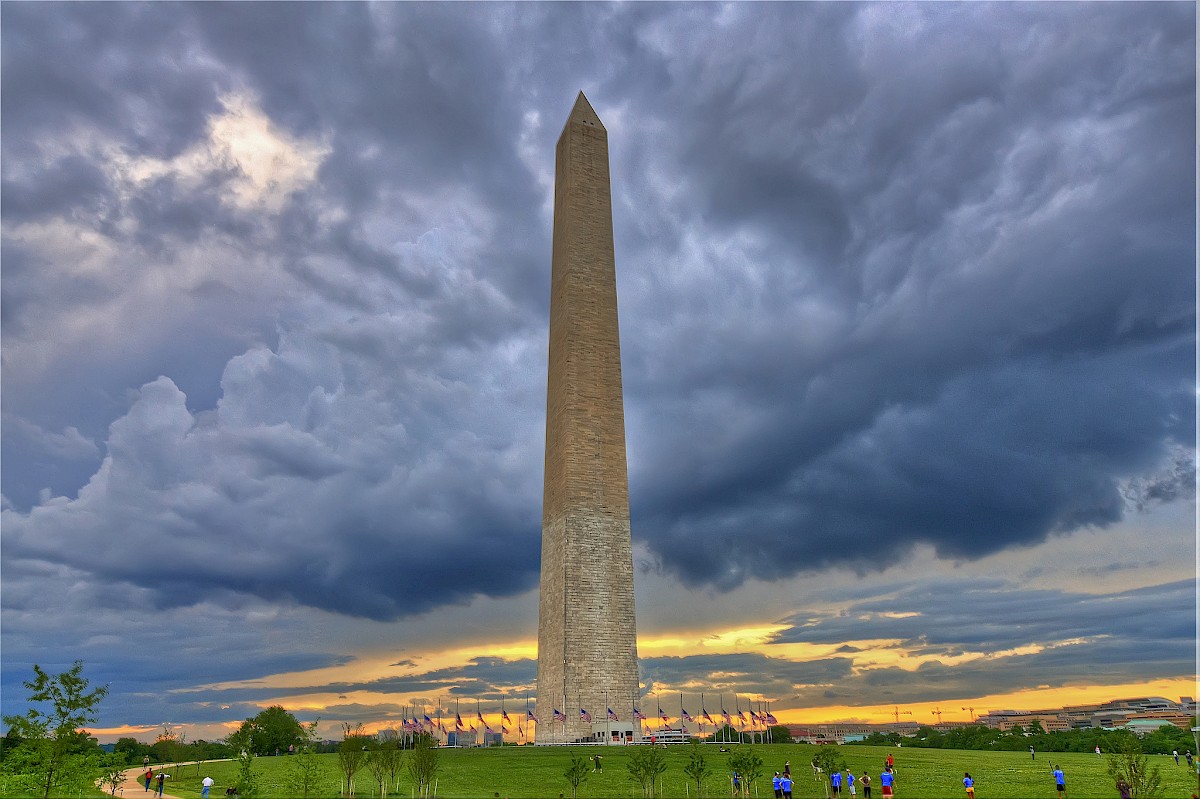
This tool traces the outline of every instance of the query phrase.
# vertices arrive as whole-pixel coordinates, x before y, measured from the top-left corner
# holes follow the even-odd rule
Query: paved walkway
[[[157,779],[152,780],[150,791],[146,792],[143,777],[146,770],[146,766],[138,766],[127,769],[123,772],[125,779],[122,785],[118,787],[116,795],[125,799],[137,799],[141,797],[148,799],[156,795]],[[194,765],[195,761],[190,762],[165,764],[152,766],[155,776],[161,771],[165,770],[168,776],[164,784],[163,799],[180,799],[180,797],[167,792],[166,789],[171,787],[172,781],[180,779],[195,783],[197,787],[204,776],[203,771],[198,775],[188,773],[186,777],[172,772],[180,772],[186,766]],[[223,789],[220,793],[215,787],[210,793],[210,799],[217,799],[219,792],[223,797]]]

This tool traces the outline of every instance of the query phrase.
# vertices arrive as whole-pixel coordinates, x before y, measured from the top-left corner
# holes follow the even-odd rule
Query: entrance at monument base
[[[592,723],[592,740],[597,743],[619,745],[630,743],[640,740],[632,723],[620,722],[609,722],[605,724]]]

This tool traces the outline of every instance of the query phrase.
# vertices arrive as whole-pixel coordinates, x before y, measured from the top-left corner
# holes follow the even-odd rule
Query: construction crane
[[[898,724],[900,715],[913,715],[911,711],[899,711],[898,706],[895,705],[893,714],[896,722]]]
[[[941,720],[942,712],[938,706],[935,706],[935,709],[931,713],[936,716],[938,720],[938,723],[940,726],[942,719]]]
[[[964,707],[960,708],[960,709],[969,711],[971,718],[972,723],[976,722],[975,707]]]

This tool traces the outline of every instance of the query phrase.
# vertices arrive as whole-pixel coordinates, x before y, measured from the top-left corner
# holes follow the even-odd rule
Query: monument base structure
[[[633,715],[639,693],[630,524],[607,137],[607,131],[581,91],[557,143],[552,265],[537,689],[536,743],[640,740],[640,725]]]

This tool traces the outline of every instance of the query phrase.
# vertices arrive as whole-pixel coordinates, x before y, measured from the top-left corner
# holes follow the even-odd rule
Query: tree
[[[367,768],[378,785],[382,798],[387,795],[389,786],[394,784],[400,769],[402,754],[398,741],[394,740],[373,743],[368,749]]]
[[[641,788],[643,797],[653,797],[659,776],[667,769],[664,752],[657,745],[648,747],[637,747],[627,763],[627,767],[634,782],[638,783]]]
[[[88,680],[82,677],[83,661],[76,660],[70,670],[52,676],[34,664],[34,679],[22,683],[30,692],[29,699],[31,706],[24,716],[4,716],[4,722],[22,738],[20,769],[30,776],[44,798],[57,791],[90,779],[97,760],[87,745],[88,738],[81,728],[94,721],[99,703],[109,693],[106,685],[88,692]]]
[[[103,789],[108,789],[111,795],[115,795],[116,791],[124,782],[125,777],[124,773],[127,763],[123,755],[115,753],[106,754],[101,763],[100,768],[99,786]]]
[[[354,776],[364,763],[366,758],[366,749],[370,739],[363,734],[363,725],[343,722],[342,726],[344,737],[338,749],[338,761],[341,772],[345,779],[346,791],[348,796],[354,796]]]
[[[413,753],[408,761],[408,770],[417,786],[417,795],[428,797],[437,774],[439,763],[437,744],[428,733],[421,733],[415,736]]]
[[[1107,772],[1114,782],[1122,780],[1129,785],[1131,798],[1136,799],[1145,799],[1158,796],[1161,791],[1161,776],[1158,766],[1149,766],[1147,758],[1135,737],[1121,738],[1114,736],[1109,739],[1111,750],[1107,760]]]
[[[302,739],[295,756],[289,759],[289,770],[286,777],[288,787],[294,795],[306,799],[310,793],[317,789],[322,770],[316,751],[317,737],[316,731],[318,719],[310,723],[301,725]]]
[[[250,752],[261,755],[285,751],[291,746],[297,746],[303,738],[301,723],[290,713],[280,706],[271,706],[243,722],[239,731],[245,733],[248,737]]]
[[[161,763],[180,762],[185,759],[186,743],[186,736],[181,732],[172,728],[168,725],[164,725],[162,731],[158,735],[155,742],[150,748],[151,754]]]
[[[696,785],[697,797],[701,797],[703,793],[703,781],[711,773],[711,769],[707,762],[702,746],[696,742],[692,742],[688,756],[688,759],[683,768],[684,772]]]
[[[571,795],[573,798],[577,797],[579,788],[587,779],[590,771],[588,761],[580,755],[572,755],[569,765],[563,776],[567,781],[571,789]]]
[[[729,759],[729,767],[741,776],[741,790],[743,796],[749,796],[755,781],[762,776],[763,760],[754,750],[748,747],[741,747]]]
[[[238,767],[238,779],[236,787],[237,792],[240,797],[254,797],[257,792],[257,781],[253,770],[252,729],[248,720],[238,730],[227,738],[227,744],[233,751],[235,761]]]
[[[118,739],[114,746],[114,754],[120,755],[123,759],[124,763],[129,764],[140,763],[143,756],[150,754],[150,747],[142,743],[131,737],[123,737]]]

